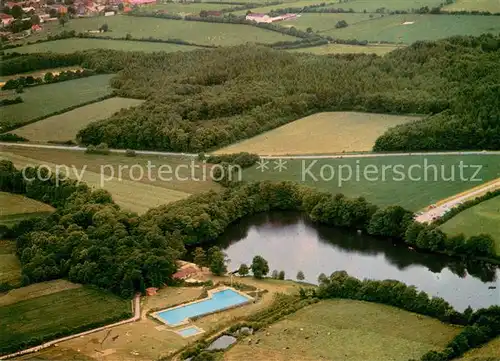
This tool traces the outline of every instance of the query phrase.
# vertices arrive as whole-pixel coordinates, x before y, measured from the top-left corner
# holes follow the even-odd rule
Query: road
[[[348,154],[312,155],[284,155],[280,156],[262,155],[261,158],[268,159],[328,159],[351,158],[371,158],[376,157],[405,156],[440,155],[500,155],[500,151],[467,151],[459,152],[412,152],[390,153],[370,153]],[[7,147],[17,147],[41,149],[51,149],[77,151],[85,151],[86,147],[75,146],[51,145],[24,143],[18,143],[0,142],[0,146]],[[184,153],[157,151],[135,150],[135,154],[144,155],[173,156],[184,157],[196,157],[199,155],[195,153]],[[110,149],[111,152],[116,153],[125,153],[126,149]]]
[[[436,206],[435,208],[430,209],[419,215],[414,219],[417,221],[422,223],[426,222],[428,223],[432,223],[433,219],[437,219],[444,215],[446,211],[459,205],[459,204],[482,195],[486,193],[500,188],[500,178],[495,181],[490,182],[482,186],[476,187],[465,193]]]

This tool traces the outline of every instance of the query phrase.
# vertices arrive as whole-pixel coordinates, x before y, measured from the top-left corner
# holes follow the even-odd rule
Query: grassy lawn
[[[94,121],[108,118],[121,109],[140,105],[144,100],[131,99],[115,97],[81,107],[62,114],[50,117],[15,130],[13,133],[33,141],[38,141],[42,142],[51,141],[63,141],[74,140],[78,131]]]
[[[243,171],[242,179],[246,181],[259,180],[272,180],[276,181],[287,180],[299,182],[332,193],[342,193],[350,197],[363,196],[369,201],[381,206],[399,205],[415,211],[434,203],[442,199],[469,189],[498,177],[500,162],[500,155],[430,155],[424,156],[412,155],[410,156],[379,156],[363,158],[319,159],[315,164],[313,159],[301,160],[287,160],[286,170],[279,171],[273,161],[269,162],[267,171],[263,172],[255,167],[249,168]],[[476,169],[471,165],[478,165],[482,166],[478,175],[471,181]],[[460,161],[468,168],[463,168],[463,178],[460,174]],[[444,180],[452,177],[455,172],[454,180]]]
[[[209,45],[219,45],[224,46],[242,44],[248,42],[271,43],[279,41],[290,41],[297,40],[297,38],[276,32],[245,25],[212,23],[189,21],[170,20],[157,18],[124,16],[115,16],[105,18],[110,30],[104,36],[121,37],[125,37],[128,32],[135,38],[151,37],[163,39],[180,39],[198,44]],[[69,22],[66,26],[67,30],[74,30],[78,32],[85,32],[88,30],[97,30],[102,24],[104,20],[100,17],[92,17],[94,18],[75,19]]]
[[[455,361],[500,361],[500,337],[498,337],[492,341],[481,347],[468,352],[461,358]]]
[[[20,195],[2,192],[0,192],[0,204],[2,204],[2,208],[0,208],[0,224],[10,226],[24,219],[46,215],[51,213],[54,209],[50,206],[41,202]]]
[[[456,0],[451,4],[444,7],[444,10],[453,11],[463,11],[461,10],[470,11],[488,11],[492,13],[500,13],[500,2],[497,0]]]
[[[156,11],[161,10],[166,12],[170,14],[194,14],[198,15],[203,10],[210,11],[219,10],[236,6],[238,5],[221,4],[203,3],[175,3],[171,3],[159,4],[146,5],[141,8],[145,11]]]
[[[2,337],[0,341],[0,347],[4,347],[16,342],[47,336],[59,331],[63,328],[85,327],[87,325],[98,322],[104,322],[131,310],[131,302],[101,291],[84,287],[80,287],[18,302],[0,307],[0,333]]]
[[[66,165],[70,168],[74,166],[79,173],[84,169],[83,181],[92,186],[100,188],[102,179],[103,188],[108,190],[113,195],[113,199],[123,208],[140,213],[144,212],[151,208],[187,197],[191,194],[211,190],[217,190],[221,187],[207,178],[203,182],[203,172],[201,168],[191,168],[191,160],[187,158],[150,156],[127,157],[123,155],[110,155],[106,156],[85,154],[83,152],[43,149],[9,148],[0,148],[0,159],[7,159],[13,161],[17,168],[21,168],[29,164],[45,164],[54,169],[56,165]],[[172,176],[172,180],[161,180],[156,172],[161,165],[169,165],[174,171],[179,165],[179,178]],[[137,170],[130,172],[130,168],[134,165],[140,165],[144,170],[144,176],[139,179],[140,174]],[[147,169],[148,160],[152,163],[151,180],[148,176]],[[75,173],[71,170],[70,177],[75,178]],[[122,169],[121,178],[119,174],[120,165]],[[191,171],[193,169],[194,173],[193,178]],[[101,178],[101,168],[103,176]]]
[[[272,11],[277,9],[294,7],[294,8],[298,8],[306,6],[314,5],[322,3],[324,1],[314,0],[302,0],[298,1],[288,1],[285,3],[276,5],[266,6],[250,9],[251,12],[256,13],[268,13]],[[238,15],[242,15],[246,14],[248,10],[241,10],[232,13]],[[279,22],[280,26],[288,22]],[[258,1],[255,3],[259,3]]]
[[[25,102],[2,107],[0,111],[1,116],[0,125],[21,125],[35,118],[42,116],[101,97],[110,93],[111,89],[109,85],[109,81],[114,75],[97,75],[90,77],[50,84],[43,85],[25,89],[21,96]],[[9,92],[0,92],[0,95],[4,96]],[[11,96],[17,96],[17,94],[11,92]]]
[[[405,10],[418,9],[422,7],[427,6],[430,8],[435,7],[440,5],[443,1],[439,0],[382,0],[378,1],[368,0],[352,0],[332,5],[333,8],[352,9],[357,12],[362,12],[366,9],[366,12],[375,12],[377,9],[384,8],[387,10]]]
[[[335,54],[342,54],[359,53],[374,54],[382,56],[398,48],[397,46],[389,45],[376,45],[358,46],[354,45],[334,44],[329,44],[318,46],[305,48],[291,49],[286,51],[295,52],[301,52],[310,53],[318,55]]]
[[[263,155],[308,154],[322,154],[361,151],[370,151],[378,137],[391,127],[418,119],[418,117],[363,113],[349,112],[328,112],[319,113],[297,120],[265,133],[224,148],[215,152],[216,154],[235,153],[243,151]]]
[[[76,284],[62,279],[42,282],[20,288],[14,289],[0,296],[0,307],[23,301],[53,294],[64,291],[83,287],[79,284]]]
[[[459,328],[446,325],[434,319],[422,316],[384,305],[350,300],[331,300],[312,305],[298,311],[266,329],[252,336],[252,340],[260,339],[259,343],[252,342],[250,345],[244,341],[239,343],[224,355],[225,361],[254,360],[288,360],[292,361],[333,360],[356,361],[385,361],[390,360],[405,361],[412,357],[416,359],[426,352],[433,349],[440,350],[459,332]]]
[[[75,39],[65,39],[29,45],[25,45],[21,47],[5,50],[6,53],[12,52],[25,53],[53,52],[56,53],[71,53],[77,51],[82,51],[92,49],[104,49],[128,51],[158,52],[161,51],[167,52],[184,51],[188,51],[198,49],[197,47],[191,46],[163,43],[144,42],[134,41],[121,41],[105,39],[85,39],[77,38]]]
[[[335,26],[339,20],[345,20],[351,27],[355,24],[371,20],[381,16],[378,14],[365,14],[361,13],[349,14],[314,13],[313,13],[304,13],[298,18],[284,21],[279,23],[280,25],[289,27],[293,26],[301,30],[307,30],[310,26],[314,31],[326,32],[336,29]]]
[[[453,235],[463,233],[467,236],[478,235],[476,234],[485,233],[490,234],[496,241],[496,245],[497,253],[500,253],[500,196],[496,197],[480,203],[460,213],[443,224],[440,228],[448,234]]]
[[[21,266],[20,262],[15,253],[16,245],[14,241],[0,240],[0,283],[4,283],[15,284],[19,282],[21,278]],[[0,303],[2,299],[0,295]]]
[[[409,14],[407,15],[393,15],[364,22],[344,28],[324,32],[323,35],[328,35],[342,39],[351,39],[366,40],[371,42],[384,41],[408,43],[412,43],[419,40],[435,40],[456,35],[471,35],[476,36],[487,32],[496,33],[500,32],[500,22],[497,16],[484,16],[462,15],[449,16],[435,15],[425,15]],[[412,23],[404,25],[405,22]]]

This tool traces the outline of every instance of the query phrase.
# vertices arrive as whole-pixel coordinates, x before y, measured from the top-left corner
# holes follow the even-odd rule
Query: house
[[[115,14],[115,12],[113,11],[107,11],[109,12],[105,12],[104,15],[105,16],[114,16]]]
[[[42,27],[40,25],[34,24],[31,28],[32,32],[38,32],[42,30]]]
[[[145,289],[147,296],[153,296],[157,294],[158,288],[154,287],[150,287]]]
[[[22,10],[26,13],[34,12],[33,13],[37,10],[34,7],[30,6],[28,7],[23,7]]]
[[[172,276],[174,279],[183,280],[192,276],[198,273],[198,269],[192,266],[189,266],[181,269]]]
[[[274,17],[270,17],[269,15],[260,13],[251,13],[246,16],[246,20],[254,21],[258,23],[270,23],[280,21],[297,18],[297,14],[287,14],[281,15]]]
[[[3,28],[11,24],[10,23],[15,19],[10,15],[2,13],[0,13],[0,17],[2,24]]]
[[[218,11],[207,11],[205,12],[206,16],[221,16],[222,14],[222,12]]]
[[[156,4],[156,0],[128,0],[125,2],[131,5],[139,5],[152,4]]]

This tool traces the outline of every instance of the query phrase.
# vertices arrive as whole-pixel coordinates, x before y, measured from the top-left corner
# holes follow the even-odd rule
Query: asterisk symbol
[[[274,161],[275,166],[274,169],[279,171],[280,172],[287,169],[287,167],[285,166],[287,163],[287,161],[282,159],[279,159]]]
[[[256,169],[258,170],[262,170],[260,171],[263,172],[269,169],[268,166],[269,161],[265,159],[260,159],[257,161],[257,165]]]

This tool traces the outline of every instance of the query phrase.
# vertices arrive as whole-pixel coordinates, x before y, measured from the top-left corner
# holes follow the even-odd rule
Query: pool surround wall
[[[170,330],[173,332],[179,335],[184,338],[187,338],[196,336],[201,334],[205,332],[203,329],[195,325],[190,325],[190,326],[177,330]],[[183,335],[181,332],[188,329],[196,329],[198,332],[194,334],[187,335]]]
[[[203,317],[246,305],[255,301],[254,297],[252,297],[245,293],[231,287],[225,286],[213,288],[207,291],[208,297],[203,298],[199,299],[176,306],[160,310],[151,314],[152,317],[157,320],[171,328],[177,327],[183,325],[189,324],[189,322]],[[248,299],[248,301],[230,306],[210,312],[198,315],[193,317],[187,318],[180,322],[175,324],[171,324],[167,323],[164,319],[159,316],[159,313],[169,311],[187,306],[191,304],[199,303],[212,298],[214,293],[220,292],[226,290],[230,290]]]

